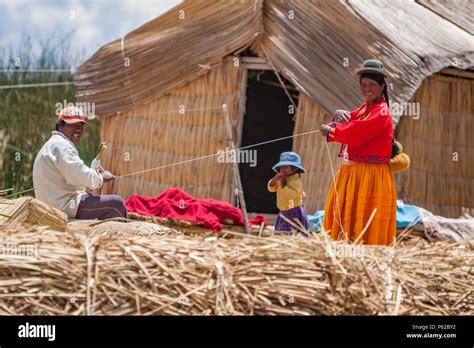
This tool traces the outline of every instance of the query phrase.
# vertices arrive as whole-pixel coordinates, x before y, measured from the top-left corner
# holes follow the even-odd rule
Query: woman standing
[[[326,136],[327,142],[338,142],[342,144],[339,156],[343,156],[343,161],[330,188],[326,202],[324,224],[325,230],[330,231],[332,239],[337,240],[343,239],[352,242],[357,241],[372,245],[390,245],[394,242],[396,234],[396,192],[394,179],[388,167],[391,157],[394,134],[386,84],[385,79],[386,75],[381,62],[377,60],[367,60],[357,72],[359,76],[360,92],[365,101],[358,109],[351,111],[337,110],[333,117],[333,122],[327,125],[321,125],[321,135]],[[364,228],[369,221],[375,209],[375,213],[365,233],[360,236]]]

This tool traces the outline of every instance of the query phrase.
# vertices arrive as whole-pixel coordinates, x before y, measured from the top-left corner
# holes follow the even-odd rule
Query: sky
[[[33,45],[52,37],[60,37],[66,33],[72,32],[72,35],[67,36],[70,40],[71,49],[76,50],[85,60],[99,49],[102,45],[119,38],[136,28],[179,4],[181,0],[29,0],[0,0],[0,48],[14,48],[19,46],[22,37],[28,36],[32,37]]]

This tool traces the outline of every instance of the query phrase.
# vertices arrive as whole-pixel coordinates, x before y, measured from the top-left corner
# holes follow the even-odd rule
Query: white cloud
[[[145,17],[156,16],[170,9],[181,2],[178,0],[162,0],[158,1],[148,0],[138,0],[134,1],[124,0],[120,0],[121,6],[128,9],[131,12],[135,12],[136,14],[140,13],[144,15]]]
[[[145,23],[157,17],[181,2],[180,0],[98,0],[94,1],[88,0],[34,0],[24,1],[0,0],[0,30],[2,34],[0,38],[0,46],[15,46],[19,41],[23,32],[35,38],[43,40],[54,35],[74,31],[70,44],[78,52],[85,50],[86,58],[94,53],[99,47],[124,35]]]

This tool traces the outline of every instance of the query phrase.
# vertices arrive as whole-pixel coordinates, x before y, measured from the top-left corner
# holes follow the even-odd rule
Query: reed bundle
[[[21,223],[27,223],[48,226],[55,229],[64,230],[68,221],[67,215],[56,209],[32,197],[23,197],[16,199],[4,199],[0,198],[0,224],[13,225]]]
[[[133,221],[123,218],[111,218],[113,219],[101,220],[74,220],[68,223],[66,230],[72,232],[79,232],[91,237],[98,235],[107,236],[119,237],[123,235],[141,235],[146,237],[168,235],[181,232],[162,224],[143,221]]]
[[[330,242],[325,233],[307,238],[295,236],[276,236],[269,238],[248,237],[234,233],[234,238],[203,237],[179,234],[151,237],[123,235],[118,238],[105,235],[88,235],[76,232],[67,233],[36,227],[25,229],[10,227],[0,230],[0,243],[11,245],[26,243],[37,245],[37,257],[24,258],[2,255],[0,265],[0,314],[5,315],[223,315],[402,315],[414,314],[474,315],[474,256],[474,245],[468,244],[405,242],[392,248],[348,245],[342,242]]]

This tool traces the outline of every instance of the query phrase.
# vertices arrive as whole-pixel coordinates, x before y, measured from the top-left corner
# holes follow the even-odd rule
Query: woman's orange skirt
[[[324,221],[324,229],[330,233],[332,239],[353,242],[357,240],[361,243],[372,245],[390,245],[394,242],[396,235],[396,191],[394,179],[386,163],[370,163],[355,162],[348,164],[342,164],[338,171],[329,191],[326,202]],[[375,214],[365,233],[359,237],[375,209]]]

